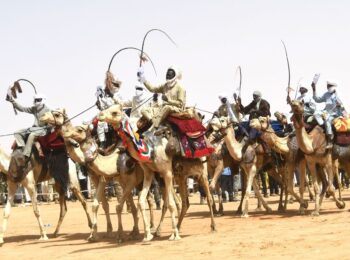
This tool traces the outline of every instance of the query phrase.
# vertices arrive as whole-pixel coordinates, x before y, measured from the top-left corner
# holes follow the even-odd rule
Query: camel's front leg
[[[320,204],[320,190],[317,179],[317,175],[316,164],[313,162],[308,162],[308,167],[310,171],[312,176],[312,180],[314,188],[315,196],[315,208],[311,215],[315,216],[319,216]]]
[[[256,168],[255,164],[243,164],[243,166],[242,166],[246,175],[247,175],[247,181],[245,189],[245,193],[244,195],[242,207],[243,208],[242,217],[248,217],[249,195],[250,196],[252,184],[256,173]]]
[[[147,201],[150,213],[150,226],[151,230],[154,230],[155,226],[154,221],[154,209],[155,201],[153,193],[152,193],[150,189],[147,195]]]
[[[88,241],[90,242],[94,242],[98,240],[97,225],[97,215],[100,201],[101,201],[103,197],[105,197],[104,191],[106,183],[103,177],[102,179],[102,176],[98,182],[98,183],[94,197],[92,207],[92,226],[90,236],[88,237]],[[109,211],[108,213],[106,211],[106,215],[107,214],[109,215]]]
[[[269,214],[270,213],[272,212],[272,209],[268,206],[266,202],[262,196],[260,192],[259,186],[257,182],[256,178],[253,178],[253,187],[254,191],[257,196],[259,201],[261,202],[263,206]]]
[[[44,225],[40,215],[40,211],[37,202],[37,193],[36,188],[34,182],[28,183],[28,179],[27,178],[23,184],[23,185],[27,190],[31,198],[31,200],[35,217],[36,217],[38,222],[40,231],[40,236],[41,234],[40,240],[48,240],[48,238],[44,229]]]
[[[181,239],[178,228],[177,227],[175,210],[176,212],[176,204],[174,196],[174,189],[173,184],[172,171],[171,170],[167,170],[163,175],[167,197],[166,199],[168,203],[169,210],[171,215],[172,229],[172,234],[169,239],[170,240],[177,240]]]
[[[206,174],[203,174],[199,179],[199,181],[203,188],[206,194],[207,198],[207,202],[209,209],[211,217],[211,231],[216,231],[216,227],[214,218],[213,207],[213,202],[212,197],[210,192],[208,178]]]
[[[143,241],[145,242],[149,241],[153,239],[153,235],[151,233],[150,222],[149,224],[148,219],[146,213],[146,203],[147,195],[149,191],[153,178],[153,173],[149,170],[146,168],[144,168],[144,174],[143,187],[140,193],[139,197],[138,206],[140,210],[143,219],[144,225],[144,237]]]
[[[10,216],[11,210],[11,205],[13,204],[14,200],[15,193],[17,188],[17,185],[14,183],[9,181],[7,182],[8,186],[8,196],[6,205],[4,209],[3,221],[2,225],[2,229],[0,232],[0,245],[1,247],[4,243],[4,233],[6,232],[8,224],[8,220]]]

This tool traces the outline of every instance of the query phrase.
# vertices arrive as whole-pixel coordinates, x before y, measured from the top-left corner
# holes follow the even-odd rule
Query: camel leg
[[[341,194],[342,186],[339,175],[339,164],[338,160],[334,160],[333,163],[333,168],[332,168],[334,176],[336,180],[338,185],[339,199],[340,200],[342,201],[342,196]]]
[[[55,230],[53,234],[54,237],[57,237],[58,234],[62,223],[67,211],[67,208],[65,196],[65,192],[62,188],[60,184],[56,182],[55,185],[57,192],[58,190],[59,195],[60,213],[58,223]]]
[[[155,236],[160,237],[161,230],[161,226],[164,220],[165,215],[167,211],[168,207],[166,199],[166,193],[164,187],[162,190],[162,198],[164,203],[163,204],[161,217],[157,228],[155,234]],[[179,206],[177,206],[179,212],[181,211],[181,207]],[[175,199],[176,203],[179,203],[178,199]],[[179,213],[178,215],[180,215]]]
[[[222,192],[221,188],[218,182],[216,185],[216,193],[218,194],[218,198],[219,210],[218,209],[217,215],[220,216],[224,215],[223,208]],[[213,201],[213,205],[215,205],[214,199]]]
[[[87,209],[87,204],[85,199],[82,194],[79,187],[75,185],[71,187],[72,192],[73,192],[76,197],[80,202],[83,207],[84,210],[88,221],[88,225],[90,229],[92,227],[92,223],[90,215]]]
[[[213,202],[210,191],[209,187],[209,183],[208,178],[206,174],[203,174],[199,179],[199,181],[202,186],[203,187],[207,197],[207,202],[209,209],[211,217],[211,231],[216,231],[216,227],[215,223],[213,210],[212,205],[213,207]]]
[[[92,207],[92,226],[90,234],[87,240],[90,242],[94,242],[98,240],[97,227],[97,215],[99,206],[99,202],[101,201],[103,197],[105,197],[104,193],[105,185],[106,184],[103,178],[100,178],[100,179],[96,188],[96,193],[95,191]],[[107,214],[106,210],[105,213]],[[109,216],[109,211],[108,214]]]
[[[253,182],[253,187],[254,191],[258,198],[258,199],[263,206],[269,214],[270,213],[272,212],[272,209],[268,206],[266,202],[262,196],[259,189],[259,186],[256,179],[254,177]]]
[[[134,224],[134,226],[132,232],[129,234],[130,238],[134,240],[139,238],[140,235],[139,228],[138,224],[139,220],[137,208],[135,205],[131,191],[128,197],[128,200],[130,204],[132,216],[133,216]]]
[[[248,164],[250,165],[245,165],[243,166],[245,174],[247,175],[247,181],[245,189],[245,192],[243,200],[243,205],[242,203],[243,209],[242,207],[243,211],[241,217],[248,217],[249,195],[250,196],[252,184],[256,173],[256,166],[253,164]]]
[[[8,224],[8,220],[10,216],[11,210],[11,205],[13,204],[14,200],[15,194],[17,187],[16,183],[14,183],[9,181],[7,182],[8,186],[8,197],[6,205],[4,209],[3,221],[2,225],[2,229],[0,235],[0,245],[1,247],[4,243],[4,233],[6,232]]]
[[[241,191],[242,193],[240,203],[238,208],[236,212],[236,214],[242,214],[243,212],[242,210],[244,198],[246,193],[247,183],[247,176],[245,172],[243,172],[245,173],[241,175]]]
[[[80,186],[76,171],[70,168],[69,173],[70,186],[71,190],[75,196],[80,202],[83,207],[84,210],[88,221],[88,225],[90,229],[92,225],[91,217],[87,209],[87,204],[85,199],[81,192]],[[75,167],[74,163],[73,165],[70,165],[70,167],[73,166]]]
[[[327,173],[328,177],[328,181],[327,190],[333,198],[338,208],[341,209],[345,208],[345,204],[344,201],[341,200],[341,194],[340,195],[340,199],[337,198],[335,193],[335,189],[333,184],[334,178],[334,174],[338,174],[337,173],[333,173],[333,167],[331,162],[330,162],[325,165],[325,169]],[[341,193],[341,189],[339,185],[339,192]]]
[[[154,208],[155,202],[153,193],[150,190],[147,195],[147,202],[149,207],[150,215],[150,226],[151,230],[154,230],[155,226],[154,221]]]
[[[36,189],[35,184],[34,182],[28,183],[28,179],[25,179],[25,182],[23,182],[23,185],[27,190],[31,198],[34,214],[37,219],[39,226],[41,236],[39,240],[48,240],[48,238],[44,229],[44,225],[42,220],[41,218],[40,211],[38,207],[37,198],[37,193]]]
[[[106,183],[107,182],[103,181],[103,188],[101,188],[101,191],[99,203],[100,201],[102,205],[102,207],[106,215],[107,227],[107,237],[109,238],[113,238],[113,230],[112,223],[110,215],[110,209],[108,201],[106,196],[105,195],[105,189]]]
[[[171,215],[172,229],[172,233],[169,239],[170,240],[177,240],[181,239],[177,226],[175,214],[176,208],[176,204],[174,196],[173,180],[172,175],[172,171],[170,170],[165,171],[163,177],[164,180],[167,197],[168,207]]]
[[[287,162],[287,192],[290,194],[299,202],[300,206],[299,210],[301,214],[304,214],[304,210],[308,207],[308,204],[304,201],[302,197],[299,197],[297,193],[294,190],[294,182],[293,184],[294,174],[295,164],[292,162]],[[301,177],[301,182],[302,180],[302,176]],[[301,176],[302,174],[302,173],[300,174]],[[299,185],[302,186],[302,185],[303,184]]]
[[[145,242],[149,241],[153,239],[153,235],[151,233],[150,223],[148,221],[146,213],[146,200],[153,178],[153,173],[149,170],[145,168],[144,169],[144,174],[143,187],[140,193],[138,204],[142,217],[144,225],[144,237],[143,241]]]
[[[180,194],[182,204],[180,214],[178,218],[178,219],[177,227],[179,231],[184,217],[188,209],[189,204],[187,198],[188,200],[187,183],[187,177],[183,176],[180,176],[178,179],[179,192]],[[208,194],[206,195],[211,197],[211,194]]]
[[[311,173],[313,185],[314,186],[315,198],[315,208],[313,212],[310,214],[313,216],[319,216],[320,204],[320,190],[317,179],[317,173],[316,164],[313,162],[308,162],[308,167]]]

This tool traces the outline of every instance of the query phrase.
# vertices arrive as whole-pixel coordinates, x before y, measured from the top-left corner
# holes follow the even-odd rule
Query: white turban
[[[261,97],[262,97],[262,93],[259,91],[254,91],[253,94],[254,95]]]

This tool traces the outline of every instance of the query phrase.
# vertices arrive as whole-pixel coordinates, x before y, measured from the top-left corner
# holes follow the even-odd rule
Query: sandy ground
[[[350,250],[347,239],[350,227],[350,213],[347,208],[340,211],[330,199],[325,199],[320,217],[312,217],[308,214],[315,204],[310,203],[308,212],[306,216],[298,216],[297,203],[289,204],[286,214],[255,212],[256,200],[252,197],[249,218],[241,218],[232,211],[238,207],[238,202],[224,203],[225,215],[220,217],[216,217],[217,232],[210,232],[210,220],[207,205],[199,205],[199,194],[190,197],[191,206],[184,220],[181,233],[182,241],[167,241],[170,231],[170,219],[167,213],[161,238],[156,238],[149,244],[143,244],[141,240],[117,244],[114,239],[104,237],[106,229],[105,219],[101,206],[99,213],[99,231],[101,235],[101,242],[91,243],[86,241],[89,231],[83,210],[79,202],[69,202],[67,214],[61,229],[61,234],[57,239],[51,236],[58,217],[59,207],[53,203],[40,205],[43,220],[50,238],[46,242],[38,241],[39,231],[31,206],[13,208],[8,230],[5,239],[6,244],[0,249],[0,259],[54,259],[58,258],[69,259],[137,259],[186,259],[191,258],[208,259],[261,258],[278,259],[282,257],[296,259],[328,259],[336,257],[340,259],[350,259]],[[132,227],[132,219],[131,214],[123,214],[124,228],[128,233]],[[111,201],[112,219],[115,231],[117,220],[115,210],[115,201]],[[268,201],[272,208],[276,210],[278,197],[269,197]],[[350,191],[345,190],[343,194],[347,205],[350,205]],[[160,211],[156,211],[156,221],[160,216]],[[143,230],[143,225],[141,220],[139,229]]]

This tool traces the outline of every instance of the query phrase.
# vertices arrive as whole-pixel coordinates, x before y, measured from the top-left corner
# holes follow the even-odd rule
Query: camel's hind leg
[[[345,208],[345,202],[341,200],[341,194],[340,195],[340,199],[338,199],[335,193],[335,189],[333,185],[334,177],[335,174],[339,174],[333,172],[333,168],[332,163],[330,158],[329,160],[329,164],[328,162],[325,166],[326,173],[327,171],[328,179],[327,190],[333,198],[338,208],[341,209]],[[341,193],[341,189],[339,185],[339,192]]]
[[[0,232],[0,245],[1,247],[4,243],[4,233],[6,232],[8,224],[8,220],[10,216],[11,210],[11,205],[13,204],[14,200],[15,194],[17,187],[16,183],[14,183],[10,181],[7,182],[8,186],[8,196],[6,205],[5,205],[3,218],[2,229]]]
[[[62,223],[67,211],[67,208],[65,196],[65,192],[62,188],[61,185],[58,184],[58,182],[55,183],[56,191],[58,191],[59,195],[60,213],[58,222],[55,230],[53,234],[54,237],[57,237],[58,234]]]
[[[23,185],[27,190],[31,198],[31,200],[35,217],[36,217],[38,222],[40,231],[40,236],[41,234],[40,240],[48,240],[48,238],[44,229],[44,225],[40,215],[40,211],[38,207],[37,198],[37,193],[36,189],[35,184],[34,182],[28,182],[28,179],[26,179],[23,183]]]
[[[155,236],[159,237],[161,232],[161,226],[164,220],[164,218],[168,208],[167,200],[166,199],[166,192],[164,187],[162,190],[162,192],[163,204],[161,216],[158,226],[155,233]],[[176,202],[176,199],[175,200]]]

